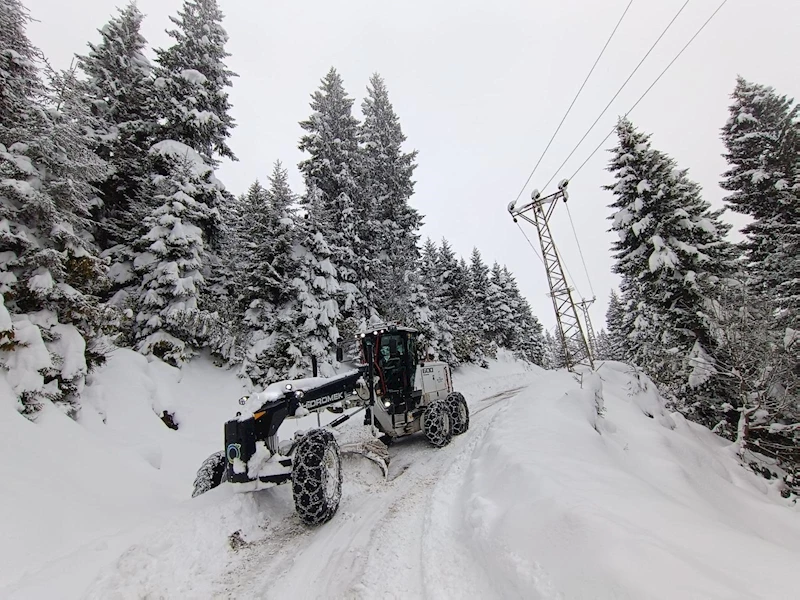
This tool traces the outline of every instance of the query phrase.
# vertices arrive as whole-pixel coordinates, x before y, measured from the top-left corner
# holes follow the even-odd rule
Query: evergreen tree
[[[341,307],[344,333],[347,338],[361,325],[375,314],[373,273],[377,273],[377,255],[368,247],[369,240],[360,238],[364,228],[360,225],[370,222],[368,201],[358,181],[362,169],[359,145],[359,123],[352,115],[353,100],[345,92],[342,79],[333,67],[321,82],[320,89],[312,94],[312,116],[299,124],[307,133],[301,137],[299,148],[310,156],[299,164],[309,194],[304,199],[305,207],[313,216],[321,233],[330,247],[337,270],[340,286],[339,299]]]
[[[455,265],[453,280],[456,284],[452,298],[452,303],[451,317],[454,330],[454,343],[458,362],[478,364],[484,368],[488,367],[482,331],[476,324],[481,322],[482,316],[476,309],[471,267],[462,256]],[[490,354],[494,357],[494,348],[489,348]]]
[[[181,365],[195,354],[196,349],[204,345],[215,316],[202,311],[199,302],[205,282],[202,272],[205,243],[203,227],[210,228],[219,218],[219,214],[203,201],[203,192],[210,166],[204,174],[201,170],[204,164],[201,157],[187,148],[177,149],[174,144],[166,147],[177,151],[175,155],[163,157],[168,166],[168,175],[156,177],[151,187],[156,207],[143,221],[147,232],[140,241],[134,266],[142,281],[137,299],[136,332],[136,349],[145,354],[152,354],[173,365]]]
[[[170,19],[179,27],[167,33],[176,41],[170,48],[157,50],[152,111],[159,116],[158,141],[150,150],[147,170],[150,180],[142,195],[143,228],[138,229],[136,246],[140,253],[134,265],[142,283],[133,300],[137,316],[133,335],[141,352],[152,352],[170,362],[179,363],[192,355],[198,346],[208,345],[225,355],[227,324],[221,322],[219,307],[231,306],[230,287],[232,279],[225,246],[229,233],[219,213],[234,201],[214,175],[217,157],[235,158],[226,141],[233,126],[226,89],[233,75],[224,64],[227,35],[221,25],[222,15],[215,0],[186,0],[177,18]],[[163,256],[151,250],[161,218],[179,223],[183,231],[191,231],[191,242],[176,233],[176,256],[168,245]],[[162,288],[158,282],[162,264],[178,264],[178,278],[193,278],[194,284],[189,290]],[[151,300],[155,295],[164,304],[153,304]],[[181,299],[187,293],[191,301]]]
[[[487,299],[488,309],[486,317],[489,340],[498,347],[511,348],[514,331],[513,316],[508,297],[503,273],[499,264],[495,262],[491,270],[489,290]]]
[[[729,118],[721,133],[727,150],[725,156],[729,164],[721,185],[731,193],[724,200],[734,210],[752,217],[753,221],[742,229],[748,238],[743,245],[747,255],[749,279],[754,292],[762,297],[771,299],[791,325],[797,321],[797,308],[800,304],[800,106],[770,87],[748,82],[740,77],[733,93]]]
[[[362,150],[361,169],[365,200],[359,237],[366,242],[365,248],[381,260],[375,268],[375,302],[380,313],[388,318],[408,322],[412,318],[409,313],[410,297],[414,291],[407,286],[398,286],[396,282],[406,280],[417,268],[420,256],[418,245],[421,215],[408,204],[414,190],[413,173],[416,167],[416,151],[404,153],[402,147],[406,139],[390,100],[384,81],[378,74],[374,74],[367,89],[367,96],[362,104],[363,121],[359,133]]]
[[[208,200],[213,203],[220,218],[215,220],[208,239],[211,250],[206,253],[204,259],[204,276],[206,280],[206,293],[202,294],[200,307],[209,312],[217,314],[217,325],[208,340],[208,345],[214,355],[229,364],[240,363],[244,331],[237,299],[240,293],[239,283],[241,267],[240,255],[241,249],[241,224],[247,216],[242,213],[241,200],[223,188],[217,182],[213,182],[213,197]]]
[[[449,310],[451,302],[447,292],[442,286],[444,275],[441,265],[439,250],[434,242],[428,237],[423,247],[420,271],[426,275],[423,279],[424,289],[430,302],[432,317],[432,321],[435,325],[432,338],[430,339],[425,352],[426,357],[439,359],[452,364],[456,363],[456,352],[454,346],[454,334]]]
[[[9,382],[17,395],[20,411],[33,416],[46,398],[58,403],[70,414],[75,414],[86,374],[104,359],[99,347],[104,319],[97,297],[105,281],[105,270],[88,235],[89,206],[96,193],[90,182],[105,178],[107,167],[87,146],[80,124],[89,118],[72,88],[64,88],[58,97],[40,80],[39,51],[30,44],[25,30],[31,17],[17,0],[0,0],[0,220],[0,287],[10,322],[5,322],[1,362],[9,372]],[[64,82],[64,77],[53,74],[55,82]]]
[[[469,266],[469,275],[468,279],[470,287],[463,312],[464,317],[463,334],[464,349],[462,353],[465,360],[472,362],[484,367],[488,366],[486,359],[495,357],[496,349],[489,338],[487,328],[487,316],[489,312],[488,300],[487,296],[489,291],[489,271],[482,258],[478,249],[473,248]]]
[[[274,291],[280,286],[281,280],[269,268],[274,257],[272,245],[272,227],[275,221],[274,214],[270,205],[268,192],[257,179],[241,198],[242,217],[237,229],[237,248],[236,259],[239,263],[237,286],[239,290],[238,300],[242,306],[243,312],[256,308],[262,303],[270,304],[275,295]],[[251,312],[250,318],[255,319],[256,328],[262,328],[262,320]]]
[[[449,348],[446,343],[439,347],[440,358],[452,365],[456,366],[469,359],[471,349],[468,343],[463,309],[469,294],[469,282],[467,278],[468,270],[465,265],[461,266],[447,239],[443,239],[434,262],[433,280],[438,287],[438,293],[436,299],[440,312],[440,319],[452,337],[452,354],[449,353]]]
[[[603,331],[605,335],[603,342],[604,351],[602,358],[606,360],[624,361],[626,358],[626,350],[627,336],[623,325],[624,321],[624,314],[621,302],[615,290],[612,290],[610,294],[609,303],[606,315],[606,321],[607,333]]]
[[[407,291],[407,303],[400,313],[402,317],[401,322],[419,330],[419,336],[418,347],[424,350],[432,346],[442,335],[436,318],[429,291],[425,283],[425,279],[422,269],[418,268],[413,270],[407,270],[404,275],[403,284]]]
[[[509,349],[513,350],[517,356],[540,366],[546,366],[546,347],[542,324],[533,314],[530,305],[520,293],[514,277],[504,265],[502,272],[503,288],[511,310],[508,336],[509,342]]]
[[[289,374],[301,376],[310,374],[311,366],[307,359],[312,356],[317,359],[320,374],[324,376],[332,376],[335,359],[335,347],[340,338],[338,323],[341,317],[337,299],[340,295],[340,287],[337,277],[337,271],[332,261],[332,251],[324,238],[314,212],[310,212],[297,220],[297,235],[298,242],[293,251],[293,255],[298,264],[298,273],[292,283],[297,301],[297,330],[300,336],[297,345],[300,352],[295,355],[296,361],[303,368]]]
[[[211,167],[216,166],[216,156],[236,159],[227,142],[231,129],[236,125],[230,114],[231,107],[226,89],[231,86],[234,75],[223,62],[231,55],[224,49],[229,37],[222,25],[223,15],[216,0],[185,0],[177,17],[170,17],[176,28],[166,32],[176,42],[169,48],[156,50],[158,64],[155,73],[155,82],[157,110],[162,122],[159,138],[179,141],[196,150]]]
[[[79,66],[87,78],[82,87],[85,101],[89,103],[97,125],[89,130],[89,139],[95,152],[109,164],[111,171],[106,179],[96,183],[100,193],[100,202],[93,214],[96,225],[94,233],[101,250],[115,249],[109,254],[131,259],[130,251],[123,246],[131,243],[131,231],[135,230],[137,212],[133,207],[140,199],[142,187],[147,179],[147,155],[156,123],[147,108],[152,94],[152,66],[144,54],[146,41],[140,32],[143,15],[132,2],[100,30],[101,41],[97,44],[89,43],[90,53],[78,57]],[[122,284],[126,283],[131,271],[123,270],[115,273]]]
[[[545,342],[545,367],[549,369],[557,369],[564,368],[565,364],[564,353],[562,342],[558,338],[558,334],[554,335],[548,330],[545,330],[544,334]]]
[[[698,284],[698,278],[712,280],[728,276],[733,270],[734,250],[724,237],[730,227],[719,219],[722,211],[713,211],[700,195],[700,187],[688,179],[686,170],[677,170],[674,159],[652,148],[649,137],[637,131],[630,121],[622,119],[617,126],[618,141],[609,167],[618,182],[607,187],[614,195],[612,228],[620,237],[613,245],[616,262],[613,269],[623,277],[623,300],[626,304],[626,315],[623,325],[629,332],[631,358],[678,400],[683,408],[699,421],[713,426],[722,415],[720,409],[727,395],[724,380],[716,375],[714,364],[715,343],[703,310],[708,299]]]
[[[293,378],[300,374],[302,367],[299,353],[301,345],[298,328],[298,305],[293,282],[299,273],[295,252],[297,229],[295,225],[294,196],[288,184],[288,172],[276,161],[269,180],[270,186],[268,190],[263,189],[258,182],[254,183],[245,198],[244,209],[246,216],[244,220],[240,254],[241,292],[244,320],[249,330],[247,370],[251,381],[265,386],[273,381]]]
[[[596,336],[595,360],[614,360],[612,357],[614,353],[612,347],[612,342],[610,336],[603,328]]]
[[[19,0],[3,0],[0,4],[0,114],[2,118],[0,125],[5,131],[24,124],[27,119],[31,118],[31,101],[43,98],[47,92],[40,77],[39,66],[41,55],[40,51],[32,45],[27,36],[27,27],[31,19],[27,10]]]

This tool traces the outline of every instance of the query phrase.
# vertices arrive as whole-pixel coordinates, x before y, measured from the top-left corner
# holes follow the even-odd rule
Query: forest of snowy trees
[[[536,364],[545,364],[543,330],[508,269],[496,263],[489,268],[476,248],[468,260],[456,256],[447,241],[420,243],[421,214],[408,203],[414,192],[416,153],[403,151],[405,137],[381,76],[371,77],[358,120],[340,75],[332,68],[312,95],[310,118],[300,123],[304,191],[290,190],[287,171],[280,163],[237,198],[213,174],[223,159],[237,159],[228,142],[234,123],[227,91],[235,75],[226,66],[226,34],[217,0],[185,0],[169,31],[172,46],[155,50],[152,62],[140,28],[143,18],[134,2],[117,12],[66,73],[53,70],[25,33],[31,18],[20,0],[0,0],[0,339],[0,361],[19,400],[19,410],[33,418],[46,398],[75,415],[87,374],[116,346],[128,347],[179,366],[204,349],[250,378],[254,386],[310,374],[313,356],[324,375],[333,372],[337,344],[371,322],[391,319],[420,329],[426,353],[456,365],[468,363],[483,365],[503,347]]]
[[[786,469],[788,486],[798,488],[800,472],[800,339],[798,317],[800,302],[800,106],[769,87],[738,79],[722,135],[728,167],[721,181],[726,206],[753,219],[743,230],[747,239],[738,246],[727,240],[730,227],[702,196],[700,187],[669,156],[653,148],[649,137],[624,118],[617,126],[618,139],[609,167],[616,181],[606,188],[613,197],[611,221],[619,240],[613,244],[614,269],[621,277],[620,293],[611,292],[605,330],[598,337],[598,353],[602,358],[627,361],[639,367],[658,383],[663,393],[689,418],[734,441],[743,459],[748,451]]]

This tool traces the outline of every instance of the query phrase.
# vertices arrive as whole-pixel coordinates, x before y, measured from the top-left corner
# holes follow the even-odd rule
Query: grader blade
[[[385,479],[388,479],[388,467],[390,459],[389,455],[388,448],[384,443],[376,439],[340,444],[340,453],[345,454],[355,454],[360,455],[375,463],[381,470]]]

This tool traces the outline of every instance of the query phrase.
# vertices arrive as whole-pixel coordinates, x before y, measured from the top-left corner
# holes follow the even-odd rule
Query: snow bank
[[[195,472],[204,458],[221,446],[223,422],[230,416],[243,389],[235,374],[215,367],[206,359],[197,360],[181,371],[128,350],[116,350],[83,392],[84,404],[77,423],[49,404],[33,424],[17,412],[14,392],[4,374],[0,375],[0,479],[3,483],[0,504],[0,598],[79,598],[103,566],[114,562],[134,541],[153,537],[153,521],[188,504]],[[179,431],[169,430],[158,417],[164,409],[174,413],[181,426]],[[24,322],[14,323],[20,340]]]
[[[669,416],[649,386],[644,390],[620,363],[606,363],[601,369],[604,416],[599,418],[595,409],[595,391],[554,373],[546,389],[529,390],[500,413],[472,456],[459,497],[451,506],[465,532],[468,554],[476,558],[497,597],[634,598],[787,598],[796,595],[795,569],[800,562],[800,514],[762,480],[740,468],[720,438],[678,416]]]

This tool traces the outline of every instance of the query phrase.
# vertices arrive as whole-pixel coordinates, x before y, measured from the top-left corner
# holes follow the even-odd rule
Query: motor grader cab
[[[454,393],[449,366],[444,362],[420,360],[418,349],[418,330],[394,325],[385,325],[374,328],[371,332],[361,334],[361,356],[364,364],[373,364],[373,391],[376,397],[375,406],[368,407],[365,423],[373,423],[379,431],[390,438],[402,437],[423,430],[424,421],[421,417],[429,405]],[[431,442],[438,446],[446,445],[448,438]],[[459,415],[454,415],[454,421],[459,421]]]
[[[379,431],[390,440],[422,431],[434,447],[443,447],[469,427],[469,412],[463,395],[453,391],[449,366],[443,362],[419,360],[418,330],[393,324],[378,324],[359,334],[355,344],[358,349],[352,369],[327,379],[314,378],[274,383],[261,392],[240,399],[241,409],[225,426],[225,449],[210,456],[198,472],[193,497],[227,481],[239,491],[256,491],[291,481],[296,509],[302,520],[310,525],[329,520],[337,509],[341,493],[341,452],[355,452],[381,464],[385,476],[388,472],[388,448],[376,438]],[[337,427],[363,410],[374,439],[340,446],[334,434]],[[298,433],[291,439],[280,441],[279,431],[284,420],[308,416],[312,412],[317,414],[317,428]],[[326,411],[342,414],[323,427],[320,415]],[[337,358],[342,361],[342,353],[337,351]]]

